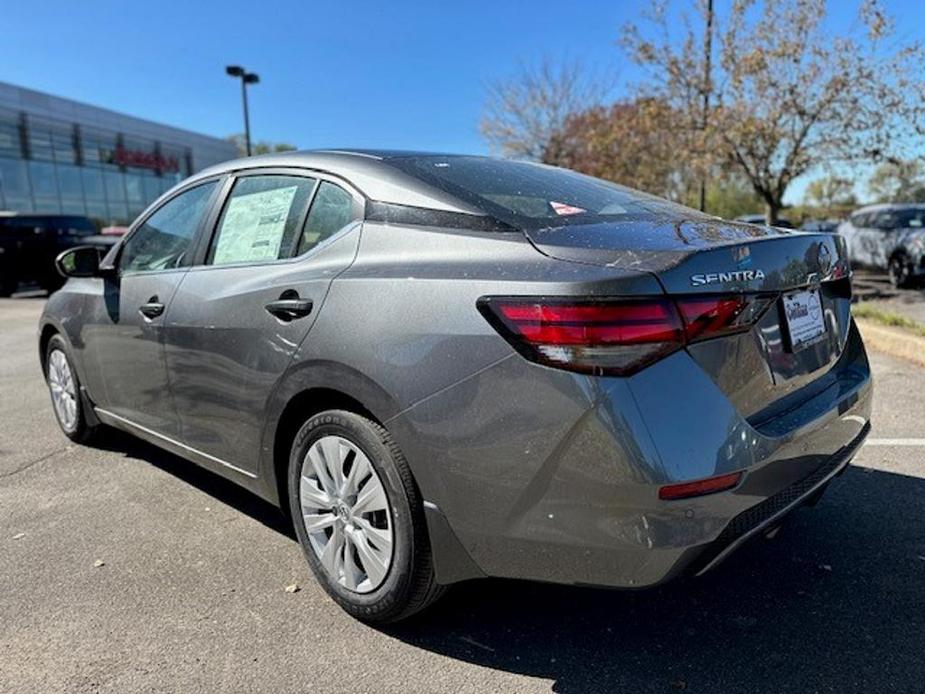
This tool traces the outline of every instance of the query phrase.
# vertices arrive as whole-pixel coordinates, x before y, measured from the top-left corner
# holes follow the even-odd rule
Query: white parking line
[[[870,446],[887,446],[910,447],[925,446],[925,438],[870,438],[866,440],[865,445]]]

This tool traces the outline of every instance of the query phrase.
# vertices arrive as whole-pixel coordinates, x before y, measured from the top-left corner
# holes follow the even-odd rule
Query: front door
[[[98,393],[96,405],[119,419],[175,439],[179,432],[178,420],[169,392],[163,349],[163,321],[187,270],[193,242],[217,185],[213,180],[188,189],[171,198],[151,214],[129,234],[118,253],[118,278],[104,280],[102,300],[104,307],[97,320],[83,331],[87,354],[93,354],[95,371],[91,378],[102,385],[102,394]]]
[[[251,473],[255,472],[267,401],[298,347],[305,338],[321,308],[331,281],[353,261],[359,236],[360,201],[339,184],[291,173],[256,172],[237,177],[220,215],[213,238],[201,262],[186,275],[169,310],[165,327],[166,361],[184,443],[230,467]]]

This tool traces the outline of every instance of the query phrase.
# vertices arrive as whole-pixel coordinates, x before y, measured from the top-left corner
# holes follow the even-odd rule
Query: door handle
[[[165,309],[164,304],[160,303],[157,296],[154,296],[149,299],[147,303],[141,305],[138,310],[146,319],[153,319],[162,315]]]
[[[313,308],[313,303],[311,299],[291,298],[281,298],[265,305],[266,311],[283,321],[288,322],[309,315]]]

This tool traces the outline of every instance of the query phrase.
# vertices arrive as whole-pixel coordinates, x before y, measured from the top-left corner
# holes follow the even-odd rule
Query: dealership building
[[[225,140],[129,116],[105,109],[0,82],[0,210],[87,215],[102,224],[126,225],[164,191],[196,171],[237,156],[235,145]]]

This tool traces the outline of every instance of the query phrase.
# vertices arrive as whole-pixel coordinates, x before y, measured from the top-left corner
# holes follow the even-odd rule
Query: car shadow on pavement
[[[111,428],[101,441],[93,445],[98,448],[122,454],[149,463],[221,502],[249,516],[269,528],[293,540],[296,538],[291,522],[277,507],[231,481],[209,471],[182,458],[133,436]]]
[[[712,573],[645,591],[610,591],[506,581],[475,581],[458,586],[432,609],[409,621],[383,629],[387,633],[414,646],[485,667],[554,681],[552,691],[563,693],[610,692],[908,692],[925,690],[925,480],[852,467],[832,487],[815,508],[796,511],[773,540],[761,538],[743,547]]]

